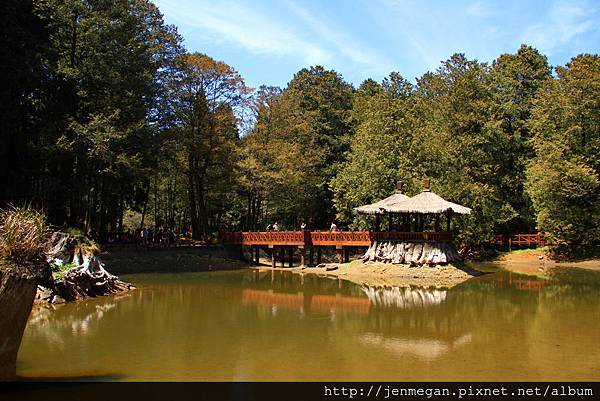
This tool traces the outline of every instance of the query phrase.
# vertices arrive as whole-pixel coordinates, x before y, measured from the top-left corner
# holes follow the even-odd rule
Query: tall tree
[[[158,117],[165,75],[170,69],[174,58],[180,51],[178,35],[173,27],[165,25],[157,8],[147,0],[107,1],[70,0],[66,1],[44,0],[35,3],[35,12],[49,34],[48,43],[41,56],[45,74],[44,79],[32,93],[40,107],[38,128],[32,136],[28,159],[40,162],[29,180],[28,198],[45,208],[54,224],[68,224],[85,227],[88,232],[104,236],[109,228],[117,230],[126,203],[135,186],[142,184],[152,163],[152,147],[159,132]]]
[[[524,188],[526,166],[534,154],[530,141],[531,135],[528,125],[534,98],[540,87],[552,76],[546,57],[530,46],[522,45],[515,54],[504,54],[494,61],[490,73],[491,96],[490,100],[491,116],[485,127],[496,137],[496,151],[493,156],[499,168],[497,176],[492,178],[498,187],[500,197],[503,201],[504,221],[497,221],[496,232],[510,233],[519,232],[529,232],[535,229],[535,215],[529,198]]]
[[[600,236],[600,56],[585,54],[574,58],[564,67],[556,68],[558,77],[547,82],[536,98],[530,123],[531,130],[534,135],[532,141],[535,151],[535,157],[529,165],[527,172],[527,189],[537,213],[538,229],[547,233],[551,239],[557,243],[574,246],[594,243]]]
[[[337,210],[337,217],[341,222],[352,223],[352,227],[364,227],[359,216],[352,211],[354,207],[376,201],[392,194],[396,180],[402,179],[408,184],[407,188],[413,184],[412,179],[415,167],[412,162],[411,155],[413,150],[412,85],[406,81],[398,73],[392,73],[389,78],[385,78],[381,86],[373,81],[366,81],[361,84],[353,99],[352,120],[356,127],[347,161],[343,163],[336,176],[331,182],[334,194],[334,203]]]
[[[307,196],[303,216],[314,224],[324,225],[335,216],[332,201],[333,195],[329,187],[329,182],[334,176],[339,163],[343,161],[353,132],[349,117],[352,106],[353,89],[336,71],[326,70],[320,66],[300,70],[290,82],[283,94],[292,116],[301,116],[293,135],[288,138],[297,143],[304,149],[315,149],[322,153],[322,157],[316,168],[316,175],[307,176],[307,181],[302,189]]]
[[[187,155],[185,170],[188,180],[188,193],[190,218],[194,238],[205,238],[209,233],[210,208],[221,204],[221,210],[225,207],[224,190],[231,189],[231,185],[227,185],[227,179],[231,178],[235,164],[236,144],[239,140],[236,124],[236,112],[245,106],[250,89],[245,86],[243,78],[231,67],[223,62],[217,61],[203,54],[196,53],[183,56],[180,60],[180,70],[173,83],[173,105],[177,127],[185,144]],[[211,201],[209,197],[211,187],[220,190],[219,195]]]

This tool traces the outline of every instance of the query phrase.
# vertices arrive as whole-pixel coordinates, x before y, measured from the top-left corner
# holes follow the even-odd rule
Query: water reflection
[[[311,275],[302,276],[280,271],[238,271],[228,272],[137,275],[125,278],[141,288],[123,297],[106,297],[60,307],[55,310],[38,310],[30,319],[19,356],[18,367],[20,374],[39,376],[44,372],[74,377],[91,372],[108,372],[121,380],[332,380],[590,380],[600,377],[600,349],[596,346],[600,333],[600,275],[560,273],[567,276],[543,282],[535,278],[500,272],[479,277],[447,290],[439,289],[358,286],[348,282]]]
[[[445,290],[409,287],[404,288],[395,286],[389,287],[371,287],[365,285],[361,287],[363,291],[367,296],[372,305],[383,307],[410,308],[418,308],[440,304],[446,299],[447,291]]]
[[[412,355],[427,361],[432,361],[452,350],[456,348],[464,346],[471,342],[472,338],[471,334],[464,335],[453,341],[442,341],[428,338],[392,337],[386,337],[378,333],[367,333],[359,336],[359,342],[372,346],[379,350],[383,349],[392,352],[401,357],[408,355]]]

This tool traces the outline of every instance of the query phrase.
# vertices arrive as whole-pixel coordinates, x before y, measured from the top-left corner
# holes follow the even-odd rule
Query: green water
[[[579,270],[559,271],[551,281],[543,282],[535,278],[500,271],[470,280],[449,290],[428,290],[416,288],[366,288],[335,279],[281,272],[243,271],[132,275],[125,277],[141,288],[126,295],[89,300],[51,310],[39,309],[30,318],[18,359],[18,374],[25,377],[80,378],[99,380],[325,380],[600,380],[600,273]]]

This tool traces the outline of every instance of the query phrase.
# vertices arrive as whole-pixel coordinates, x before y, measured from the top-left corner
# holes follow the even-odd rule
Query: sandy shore
[[[504,269],[520,273],[540,276],[544,276],[544,271],[557,267],[560,268],[567,268],[572,267],[586,269],[600,272],[600,259],[594,259],[577,262],[558,262],[551,260],[543,250],[535,249],[530,249],[502,254],[497,260],[493,261],[493,263],[501,265]]]
[[[375,286],[398,286],[402,287],[415,286],[438,288],[450,288],[483,273],[462,265],[458,267],[451,265],[432,267],[410,267],[406,265],[397,265],[375,262],[364,263],[359,260],[348,263],[331,263],[321,267],[311,267],[275,268],[275,270],[288,271],[299,274],[310,274],[338,278],[360,284]],[[256,266],[252,268],[263,270],[273,270],[263,266]]]

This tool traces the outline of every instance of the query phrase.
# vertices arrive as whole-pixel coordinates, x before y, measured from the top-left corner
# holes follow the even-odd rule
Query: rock
[[[338,266],[336,265],[331,265],[326,267],[326,271],[333,271],[338,269]]]
[[[54,295],[51,300],[50,303],[55,304],[61,304],[66,303],[66,300],[60,296],[58,295]]]
[[[49,301],[52,297],[52,292],[50,289],[40,286],[39,285],[37,289],[36,300],[45,301]]]

